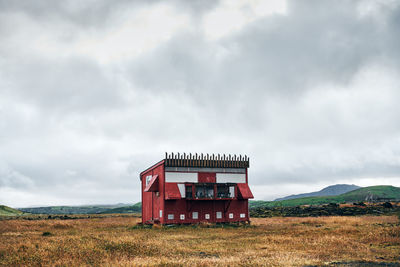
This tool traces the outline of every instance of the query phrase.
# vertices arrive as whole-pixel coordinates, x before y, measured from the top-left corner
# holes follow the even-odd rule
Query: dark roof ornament
[[[185,153],[181,154],[179,153],[175,154],[166,152],[165,155],[165,166],[170,167],[200,167],[223,168],[249,168],[249,158],[245,155],[224,155],[216,154],[218,155],[210,154],[200,154],[194,153],[192,156],[192,153],[187,154]]]

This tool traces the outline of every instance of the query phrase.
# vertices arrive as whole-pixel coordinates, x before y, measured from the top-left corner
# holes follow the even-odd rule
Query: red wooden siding
[[[216,173],[203,172],[199,172],[198,175],[198,182],[201,183],[215,183],[216,181]]]
[[[179,189],[177,183],[165,183],[165,198],[166,200],[175,199],[181,199],[181,195],[179,191]]]

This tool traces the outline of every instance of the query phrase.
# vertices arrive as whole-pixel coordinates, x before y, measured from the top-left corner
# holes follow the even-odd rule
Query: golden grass
[[[29,221],[20,219],[0,221],[0,266],[158,266],[288,266],[321,265],[342,261],[400,262],[400,226],[397,216],[365,216],[359,217],[282,218],[254,218],[250,227],[207,228],[186,226],[173,228],[169,227],[159,227],[151,229],[135,229],[131,227],[139,222],[140,218],[130,217],[120,217],[65,220],[37,220]]]

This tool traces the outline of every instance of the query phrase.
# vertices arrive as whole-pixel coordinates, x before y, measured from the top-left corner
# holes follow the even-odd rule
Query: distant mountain
[[[322,190],[316,192],[297,194],[275,199],[274,201],[279,201],[306,197],[323,196],[335,196],[340,195],[360,188],[362,188],[358,186],[353,184],[352,185],[346,184],[335,184],[337,185],[332,185],[322,189]]]
[[[349,203],[365,201],[366,202],[377,201],[375,202],[396,201],[400,201],[400,188],[392,186],[371,186],[357,189],[340,195],[334,196],[319,196],[298,198],[292,199],[288,199],[280,201],[253,201],[249,203],[250,209],[268,207],[290,207],[304,205],[319,205],[331,203]]]
[[[27,212],[34,214],[94,214],[101,213],[107,210],[128,206],[130,204],[126,204],[120,203],[119,204],[109,205],[97,205],[75,206],[53,206],[45,207],[23,208],[19,208],[20,211]]]
[[[8,207],[9,206],[0,205],[0,216],[12,216],[23,215],[24,213],[25,212]]]

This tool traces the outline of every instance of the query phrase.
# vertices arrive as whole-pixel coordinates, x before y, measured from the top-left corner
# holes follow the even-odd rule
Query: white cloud
[[[162,43],[167,41],[175,35],[184,30],[188,31],[191,29],[190,18],[187,14],[183,14],[164,3],[141,8],[138,10],[128,10],[119,15],[113,26],[104,31],[90,33],[92,32],[81,34],[79,39],[73,46],[76,51],[82,55],[90,55],[103,64],[112,63],[116,61],[128,61],[139,55],[147,52],[153,49]]]
[[[204,16],[203,21],[203,30],[208,40],[215,40],[226,36],[242,29],[248,24],[260,18],[270,15],[279,14],[281,15],[286,13],[287,6],[286,1],[282,0],[263,1],[261,0],[235,1],[223,0],[216,8]]]

